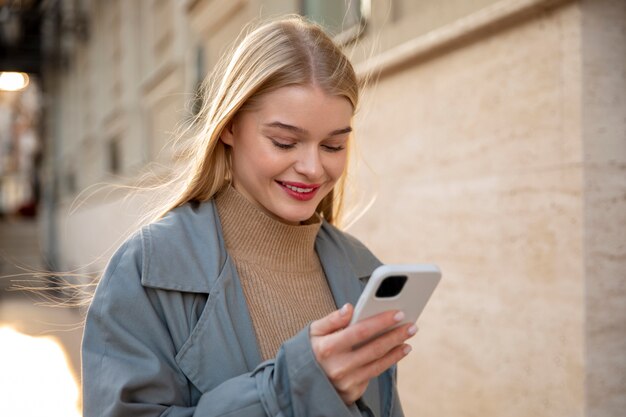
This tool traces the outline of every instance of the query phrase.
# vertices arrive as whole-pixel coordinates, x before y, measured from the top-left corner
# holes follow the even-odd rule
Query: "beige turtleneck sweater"
[[[321,219],[317,214],[303,225],[288,225],[270,217],[231,186],[217,195],[215,200],[222,226],[226,247],[233,260],[239,275],[263,360],[273,358],[284,341],[292,337],[310,322],[318,319],[335,310],[336,306],[314,247],[315,239],[321,225]]]

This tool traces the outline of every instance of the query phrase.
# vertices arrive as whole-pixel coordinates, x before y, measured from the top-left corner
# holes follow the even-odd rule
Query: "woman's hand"
[[[353,314],[353,309],[351,305],[347,304],[340,309],[319,320],[312,322],[310,328],[310,335],[312,347],[315,357],[345,403],[350,405],[363,395],[370,379],[376,377],[396,363],[410,352],[410,345],[403,343],[417,332],[415,325],[405,324],[374,339],[355,349],[353,347],[366,341],[375,335],[391,327],[404,319],[403,313],[398,311],[388,311],[369,318],[346,328]]]

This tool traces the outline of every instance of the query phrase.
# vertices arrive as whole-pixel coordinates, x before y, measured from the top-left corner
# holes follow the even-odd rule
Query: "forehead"
[[[331,95],[314,86],[287,86],[266,94],[260,98],[256,112],[261,122],[269,122],[278,121],[297,125],[309,129],[331,128],[335,129],[349,126],[353,113],[353,108],[349,100],[342,96]]]

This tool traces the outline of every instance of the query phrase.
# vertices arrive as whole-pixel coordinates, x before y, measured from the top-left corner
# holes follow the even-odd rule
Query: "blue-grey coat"
[[[188,204],[172,211],[162,220],[144,227],[121,246],[110,261],[98,286],[87,316],[82,348],[84,417],[228,416],[255,417],[355,416],[398,417],[403,415],[395,386],[395,366],[371,381],[366,392],[356,404],[349,407],[344,404],[315,359],[310,343],[308,327],[284,343],[274,359],[262,362],[253,327],[236,269],[224,245],[219,218],[213,201],[200,204]],[[380,262],[357,240],[324,222],[317,236],[315,246],[337,306],[356,302],[365,282]]]

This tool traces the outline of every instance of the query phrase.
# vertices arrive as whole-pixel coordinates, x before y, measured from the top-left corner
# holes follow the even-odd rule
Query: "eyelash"
[[[273,139],[270,140],[272,141],[273,145],[280,149],[284,150],[288,150],[293,148],[296,144],[287,144],[281,143]],[[338,152],[344,149],[344,147],[342,146],[334,147],[326,145],[322,146],[329,152]]]
[[[281,143],[272,139],[271,138],[271,143],[272,141],[273,145],[281,149],[283,149],[285,150],[293,148],[296,145],[292,144],[287,144]]]
[[[344,149],[346,147],[340,146],[336,147],[332,147],[327,145],[324,145],[327,151],[332,152],[338,152]]]

